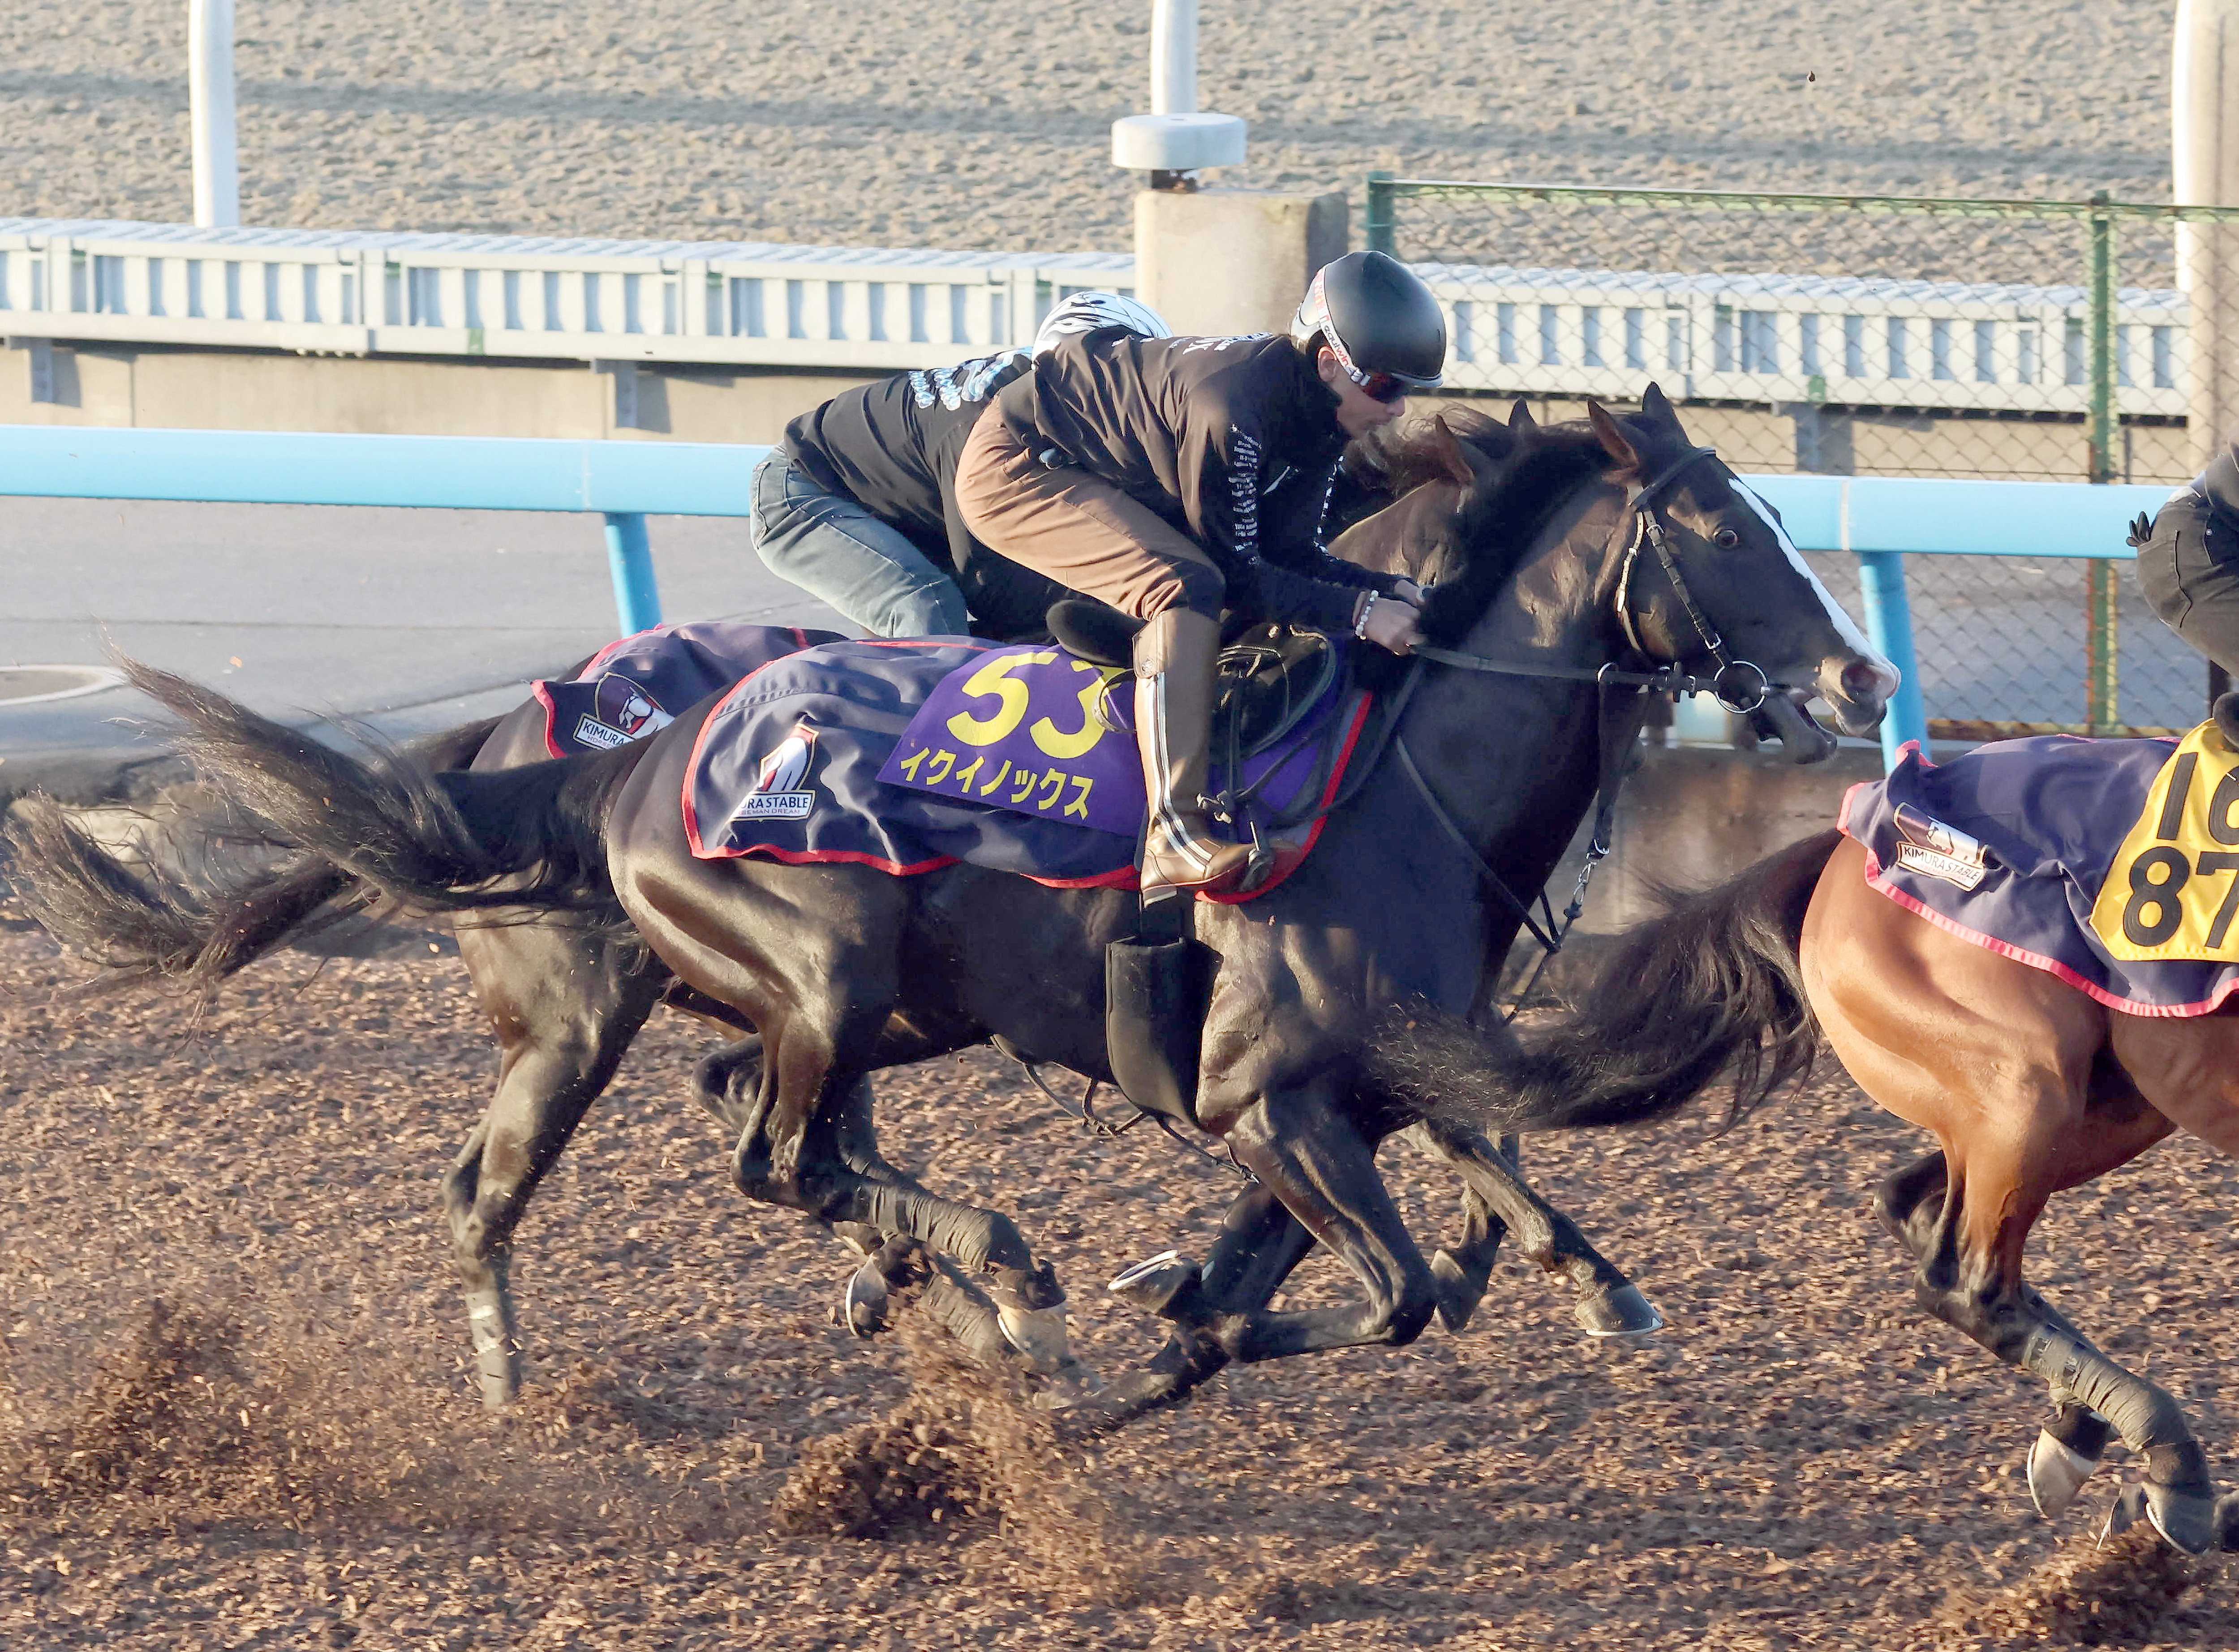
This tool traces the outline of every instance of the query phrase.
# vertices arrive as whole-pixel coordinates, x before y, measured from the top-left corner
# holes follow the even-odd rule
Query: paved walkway
[[[0,503],[0,664],[101,663],[105,636],[123,652],[215,686],[263,711],[293,719],[361,718],[391,733],[416,733],[503,711],[520,702],[527,683],[589,653],[615,634],[615,609],[601,521],[596,515],[14,499]],[[129,726],[152,709],[138,695],[121,688],[63,700],[0,707],[0,803],[35,784],[90,798],[113,788],[119,771],[160,753],[159,740]],[[820,603],[771,576],[748,548],[741,520],[655,517],[649,526],[666,618],[734,617],[848,628]]]

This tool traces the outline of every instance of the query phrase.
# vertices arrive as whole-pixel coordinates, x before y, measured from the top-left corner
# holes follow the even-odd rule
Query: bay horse
[[[1414,1338],[1442,1302],[1442,1277],[1418,1251],[1374,1165],[1379,1143],[1414,1123],[1480,1191],[1498,1151],[1466,1124],[1399,1105],[1363,1078],[1361,1044],[1379,1005],[1410,998],[1465,1015],[1518,927],[1507,883],[1536,889],[1552,871],[1605,777],[1607,725],[1623,752],[1637,733],[1645,681],[1616,688],[1605,675],[1632,658],[1724,667],[1740,659],[1775,687],[1767,708],[1823,741],[1797,706],[1815,692],[1855,731],[1873,725],[1896,680],[1810,574],[1771,511],[1687,435],[1653,386],[1638,415],[1530,432],[1497,481],[1458,465],[1456,507],[1429,523],[1450,563],[1424,616],[1435,650],[1382,698],[1382,727],[1302,868],[1252,904],[1199,907],[1197,932],[1220,956],[1198,1089],[1200,1121],[1258,1180],[1232,1211],[1207,1264],[1162,1302],[1175,1326],[1164,1351],[1095,1403],[1113,1418],[1175,1400],[1229,1363]],[[693,716],[615,753],[499,773],[436,773],[412,762],[338,754],[185,680],[141,669],[134,678],[186,724],[188,749],[280,839],[332,862],[387,898],[429,910],[567,910],[617,898],[637,936],[688,991],[735,1011],[761,1033],[756,1091],[733,1159],[734,1181],[753,1198],[922,1243],[987,1286],[1007,1337],[1046,1376],[1066,1369],[1062,1290],[1009,1218],[923,1190],[865,1151],[849,1103],[863,1074],[1000,1038],[1038,1058],[1104,1079],[1104,948],[1134,929],[1132,894],[1053,888],[961,864],[905,879],[854,866],[693,858],[677,804],[699,726]],[[1272,1311],[1273,1292],[1317,1241],[1356,1276],[1361,1298],[1335,1309]]]
[[[1959,937],[1873,889],[1862,845],[1831,828],[1777,852],[1714,889],[1674,900],[1664,914],[1625,932],[1573,1012],[1519,1056],[1428,1006],[1409,1013],[1406,1042],[1381,1039],[1383,1081],[1404,1098],[1429,1095],[1502,1130],[1635,1125],[1669,1115],[1730,1075],[1731,1119],[1744,1116],[1810,1069],[1824,1043],[1870,1098],[1937,1137],[1941,1150],[1892,1172],[1877,1190],[1877,1217],[1917,1262],[1916,1299],[1926,1311],[2050,1388],[2053,1409],[2029,1452],[2027,1480],[2038,1510],[2050,1517],[2070,1508],[2115,1435],[2143,1460],[2143,1512],[2168,1543],[2189,1554],[2239,1547],[2239,1493],[2217,1499],[2206,1458],[2176,1398],[2112,1359],[2024,1281],[2023,1248],[2050,1198],[2118,1168],[2180,1128],[2226,1152],[2239,1152],[2239,1012],[2170,1018],[2116,1012],[2057,976]]]
[[[735,1009],[693,992],[631,934],[620,908],[603,899],[570,911],[497,910],[456,926],[461,952],[499,1048],[499,1075],[492,1099],[442,1178],[442,1195],[485,1406],[502,1410],[519,1396],[522,1342],[510,1273],[516,1232],[534,1196],[656,1005],[697,1016],[738,1038],[695,1065],[693,1095],[734,1136],[747,1126],[761,1075],[761,1038]],[[281,943],[379,898],[347,867],[315,853],[238,876],[224,887],[195,889],[134,875],[55,807],[28,801],[10,833],[21,891],[47,931],[119,982],[153,978],[204,995]],[[1573,1285],[1575,1317],[1591,1337],[1644,1335],[1663,1323],[1642,1294],[1521,1177],[1511,1144],[1489,1155],[1465,1140],[1443,1147],[1416,1125],[1419,1144],[1464,1165],[1463,1234],[1432,1257],[1441,1320],[1457,1332],[1472,1317],[1503,1239]],[[1414,424],[1354,477],[1346,516],[1357,525],[1411,494],[1410,502],[1343,540],[1348,555],[1428,581],[1460,571],[1452,527],[1465,493],[1513,460],[1531,421],[1519,402],[1512,427],[1465,408]],[[977,1351],[1000,1354],[1006,1346],[994,1307],[954,1271],[888,1248],[888,1235],[863,1224],[836,1230],[866,1263],[851,1284],[919,1283],[945,1326]],[[546,706],[533,698],[510,713],[432,736],[407,748],[427,768],[490,773],[548,761]],[[1232,1217],[1232,1229],[1260,1235],[1258,1249],[1286,1253],[1300,1238],[1279,1205],[1250,1193]],[[848,1101],[857,1153],[878,1152],[862,1086]]]

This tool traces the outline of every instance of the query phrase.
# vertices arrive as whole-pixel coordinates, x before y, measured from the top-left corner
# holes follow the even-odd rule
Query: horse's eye
[[[1740,544],[1740,536],[1732,527],[1721,527],[1712,535],[1713,542],[1720,550],[1732,550]]]

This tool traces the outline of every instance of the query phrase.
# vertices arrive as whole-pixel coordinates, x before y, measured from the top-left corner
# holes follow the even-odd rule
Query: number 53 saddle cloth
[[[963,861],[1059,886],[1133,888],[1146,797],[1134,735],[1133,686],[1126,672],[1077,658],[1055,645],[1002,646],[959,638],[925,641],[838,640],[785,655],[748,674],[705,714],[684,783],[681,808],[693,853],[704,859],[759,855],[787,863],[854,862],[897,877],[920,874]],[[1215,719],[1213,784],[1230,794],[1240,842],[1257,833],[1266,851],[1259,879],[1246,891],[1208,899],[1247,899],[1277,886],[1301,862],[1321,830],[1322,811],[1337,793],[1368,712],[1368,701],[1340,670],[1325,671],[1265,749],[1224,766],[1223,720]]]
[[[1954,934],[2063,979],[2109,1007],[2140,1016],[2189,1017],[2213,1012],[2239,987],[2239,759],[2209,722],[2182,739],[2090,740],[2059,735],[1996,742],[1937,766],[1910,746],[1886,779],[1850,788],[1838,825],[1867,851],[1867,881],[1877,891]]]

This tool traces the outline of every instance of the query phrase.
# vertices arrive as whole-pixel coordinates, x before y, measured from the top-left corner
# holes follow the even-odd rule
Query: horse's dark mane
[[[1579,421],[1516,431],[1499,427],[1511,450],[1520,448],[1489,486],[1482,485],[1465,508],[1455,535],[1465,559],[1458,572],[1439,580],[1428,594],[1420,627],[1426,640],[1438,647],[1456,647],[1496,600],[1554,511],[1585,483],[1609,469],[1614,461],[1588,423]],[[1404,443],[1412,454],[1427,439],[1410,435]],[[1451,414],[1444,415],[1458,437],[1469,441]],[[1465,415],[1474,421],[1486,415]]]
[[[1477,456],[1497,464],[1514,450],[1524,434],[1514,432],[1495,415],[1465,406],[1448,406],[1432,415],[1412,415],[1373,440],[1372,461],[1381,484],[1397,496],[1430,481],[1446,479],[1449,475],[1436,425],[1442,419],[1452,436]],[[1347,458],[1369,457],[1362,442],[1349,447]]]

